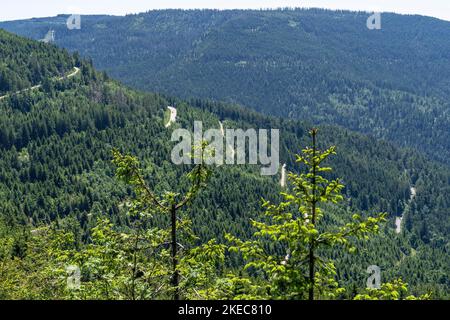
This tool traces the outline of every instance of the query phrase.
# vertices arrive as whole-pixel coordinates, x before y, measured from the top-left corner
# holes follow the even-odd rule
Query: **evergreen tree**
[[[242,241],[230,235],[226,237],[236,245],[230,250],[242,252],[244,258],[247,262],[245,268],[251,272],[255,271],[262,272],[263,278],[267,278],[269,282],[265,292],[259,292],[264,297],[274,299],[296,299],[335,298],[345,290],[340,288],[335,278],[336,270],[333,260],[325,258],[322,254],[327,250],[334,249],[338,245],[342,245],[352,253],[357,249],[351,242],[351,238],[368,239],[370,235],[378,232],[380,223],[385,221],[386,213],[364,219],[358,214],[353,215],[353,221],[340,227],[330,226],[330,230],[325,230],[324,226],[320,224],[327,210],[331,210],[344,198],[341,194],[343,187],[339,179],[330,181],[320,174],[330,172],[332,168],[321,165],[330,156],[336,154],[334,146],[322,152],[317,149],[317,129],[312,129],[310,133],[312,137],[312,148],[306,148],[301,155],[297,155],[297,162],[306,165],[307,171],[300,174],[289,173],[289,180],[292,184],[292,189],[281,193],[284,200],[278,204],[273,204],[268,201],[264,201],[265,215],[268,218],[263,221],[252,221],[252,225],[259,231],[254,233],[255,240],[249,241]],[[270,248],[266,245],[270,241]]]
[[[173,292],[173,300],[180,300],[180,256],[179,247],[184,248],[179,242],[179,235],[180,231],[187,233],[192,236],[190,228],[190,221],[181,219],[179,212],[191,203],[198,193],[206,184],[206,182],[211,173],[205,162],[206,142],[201,145],[196,147],[201,149],[199,163],[187,175],[192,184],[189,190],[183,195],[173,192],[166,192],[161,196],[157,196],[146,183],[143,176],[136,158],[122,155],[116,150],[113,151],[114,158],[113,162],[117,167],[117,176],[133,187],[136,194],[136,198],[133,203],[133,208],[142,211],[141,214],[168,214],[170,217],[170,237],[172,272],[171,281]],[[220,245],[215,245],[215,239],[207,244],[208,248],[204,252],[208,251],[217,253],[217,257],[209,261],[213,261],[224,256],[220,252],[224,247]],[[197,255],[202,252],[197,250]]]

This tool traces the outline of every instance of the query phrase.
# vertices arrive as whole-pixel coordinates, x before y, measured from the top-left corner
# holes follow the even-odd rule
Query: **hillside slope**
[[[125,205],[132,192],[115,179],[111,162],[111,148],[116,147],[125,152],[135,154],[142,160],[144,173],[153,186],[159,191],[177,187],[186,188],[187,182],[176,179],[189,168],[172,165],[170,158],[172,130],[179,127],[192,128],[194,119],[203,121],[205,127],[219,128],[219,119],[227,128],[281,128],[281,163],[287,163],[288,170],[298,170],[293,154],[309,144],[308,123],[268,117],[234,105],[197,100],[187,101],[133,91],[99,73],[87,62],[72,56],[64,64],[76,66],[81,72],[70,78],[55,78],[53,73],[40,88],[8,96],[0,101],[0,211],[2,220],[9,225],[25,225],[31,228],[54,221],[70,221],[82,242],[89,239],[88,231],[99,217],[109,216],[117,227],[129,223]],[[440,298],[448,295],[448,222],[450,204],[449,193],[450,171],[444,167],[428,160],[415,151],[400,149],[389,143],[376,140],[338,127],[324,126],[320,128],[321,148],[333,144],[338,146],[338,155],[329,164],[336,168],[335,175],[344,177],[348,201],[344,207],[335,209],[335,219],[347,220],[347,207],[363,212],[384,211],[389,213],[390,224],[386,226],[380,239],[367,245],[357,256],[340,255],[340,278],[345,284],[359,286],[368,264],[381,264],[386,271],[386,278],[400,275],[412,285],[412,293],[431,288]],[[210,184],[188,213],[193,218],[195,232],[204,240],[215,237],[222,241],[225,231],[244,237],[249,235],[249,219],[261,211],[260,198],[276,199],[280,190],[279,175],[272,177],[261,177],[257,166],[222,166],[215,169]],[[17,42],[11,42],[10,59],[14,59],[14,52],[23,50],[32,55],[35,42],[18,38]],[[166,129],[165,114],[167,106],[177,107],[177,121]],[[396,237],[394,231],[394,219],[403,214],[405,218],[405,231]],[[410,201],[411,185],[418,190],[414,200]],[[54,47],[46,44],[41,50],[52,52]]]
[[[412,147],[425,153],[432,158],[448,164],[450,160],[450,23],[427,17],[382,14],[382,30],[368,30],[365,25],[369,14],[342,11],[298,10],[260,11],[164,10],[123,17],[93,16],[83,17],[81,30],[68,31],[65,27],[66,16],[0,23],[0,27],[40,40],[50,28],[56,30],[56,44],[93,59],[96,66],[124,82],[137,88],[184,97],[210,98],[240,104],[268,114],[305,120],[320,124],[334,124],[390,141],[400,146]]]
[[[67,72],[73,69],[73,63],[68,53],[55,47],[50,47],[38,42],[31,42],[1,30],[0,31],[0,96],[4,95],[6,92],[17,91],[40,84],[43,80],[51,77],[62,76]]]

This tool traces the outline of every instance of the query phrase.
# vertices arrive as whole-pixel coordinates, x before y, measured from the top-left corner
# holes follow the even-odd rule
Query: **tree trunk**
[[[172,254],[171,252],[172,262],[173,271],[172,278],[172,284],[174,292],[173,297],[174,300],[180,300],[179,291],[179,273],[177,267],[178,267],[177,252],[177,245],[176,222],[177,219],[176,214],[176,209],[175,205],[172,205],[171,210],[171,226],[172,228],[171,232],[172,244],[171,242],[172,248]]]
[[[312,214],[311,220],[315,229],[316,219],[316,188],[317,180],[316,182],[317,166],[315,158],[317,150],[316,147],[316,138],[317,130],[312,128],[313,148],[313,173],[312,184],[313,188],[312,193],[312,198],[311,216]],[[309,250],[309,278],[310,282],[309,293],[309,300],[314,300],[315,273],[315,259],[314,255],[315,243],[314,239],[311,239]]]

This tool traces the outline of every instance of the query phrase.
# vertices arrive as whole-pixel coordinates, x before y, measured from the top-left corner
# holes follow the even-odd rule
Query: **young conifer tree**
[[[205,163],[205,159],[207,150],[207,145],[204,141],[201,146],[195,146],[195,148],[201,148],[201,161],[187,175],[191,181],[191,185],[188,191],[184,195],[173,192],[166,192],[161,196],[157,196],[145,181],[143,174],[139,167],[139,163],[136,158],[128,155],[123,155],[115,149],[113,152],[113,162],[117,167],[116,174],[120,178],[133,187],[136,195],[135,203],[133,205],[134,208],[141,208],[152,215],[155,213],[169,215],[170,225],[170,256],[172,272],[171,279],[171,283],[173,294],[172,296],[174,300],[180,300],[180,269],[185,268],[192,268],[193,261],[206,260],[212,264],[217,259],[224,259],[223,251],[225,246],[217,245],[214,239],[202,246],[202,250],[195,248],[184,254],[186,259],[180,256],[180,248],[184,247],[179,241],[179,232],[187,233],[189,237],[194,237],[190,228],[190,220],[180,217],[180,211],[188,206],[198,194],[201,189],[206,186],[206,183],[211,172]],[[204,257],[205,254],[211,254],[212,256]],[[180,258],[182,260],[180,267]],[[199,265],[195,266],[200,269]]]
[[[283,201],[278,204],[273,204],[268,201],[264,201],[265,217],[264,221],[252,221],[252,225],[258,230],[254,234],[255,241],[242,241],[230,235],[226,237],[235,245],[231,247],[231,251],[240,251],[247,262],[245,268],[253,274],[262,274],[259,280],[255,276],[253,281],[260,281],[259,285],[250,286],[254,295],[259,298],[280,299],[299,299],[334,298],[345,290],[338,285],[335,278],[336,272],[334,262],[320,254],[327,250],[334,249],[338,245],[342,245],[352,253],[356,248],[350,242],[350,238],[368,239],[369,234],[376,233],[379,229],[379,224],[384,221],[386,214],[382,213],[374,217],[362,218],[357,214],[353,214],[352,221],[342,226],[331,226],[326,231],[321,223],[325,213],[329,210],[335,210],[339,202],[343,200],[341,192],[344,187],[339,179],[329,180],[322,175],[331,172],[332,168],[323,165],[325,160],[336,153],[334,146],[324,151],[319,151],[317,145],[317,129],[312,129],[310,133],[312,140],[312,147],[305,148],[297,158],[297,162],[304,165],[306,169],[301,174],[289,173],[290,186],[287,191],[281,193]],[[263,283],[268,283],[262,290],[258,289]]]

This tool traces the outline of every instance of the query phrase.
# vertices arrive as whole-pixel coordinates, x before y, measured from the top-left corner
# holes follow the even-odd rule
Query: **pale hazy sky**
[[[63,13],[80,14],[104,14],[123,15],[127,13],[137,13],[153,9],[176,8],[217,8],[221,9],[244,8],[265,8],[288,7],[315,7],[335,9],[345,9],[382,12],[384,11],[432,16],[450,21],[450,0],[324,0],[209,0],[0,0],[0,21],[52,16]]]

